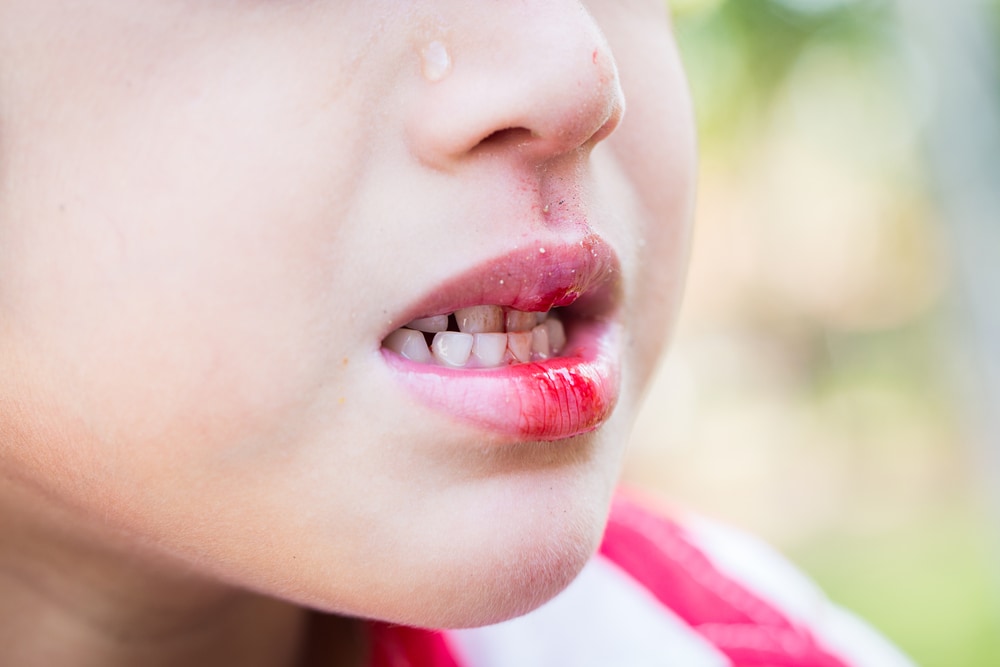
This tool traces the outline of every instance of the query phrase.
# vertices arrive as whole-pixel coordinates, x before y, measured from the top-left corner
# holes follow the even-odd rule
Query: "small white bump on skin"
[[[421,51],[422,67],[423,76],[430,82],[437,82],[443,79],[449,72],[451,68],[451,58],[444,44],[437,40],[429,42]]]

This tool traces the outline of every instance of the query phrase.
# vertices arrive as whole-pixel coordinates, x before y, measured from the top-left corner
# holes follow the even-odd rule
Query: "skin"
[[[364,637],[352,616],[439,627],[473,626],[524,614],[554,595],[574,577],[597,545],[639,397],[673,320],[685,263],[695,161],[689,103],[662,1],[544,0],[530,3],[408,2],[300,2],[148,0],[1,0],[0,5],[0,664],[214,664],[287,665],[319,658],[348,665],[364,658]],[[544,225],[567,228],[586,223],[615,249],[623,265],[622,393],[614,414],[600,430],[557,443],[508,442],[425,407],[396,384],[378,349],[390,318],[450,277],[500,254]],[[425,77],[420,53],[434,40],[446,46],[451,66],[437,82]],[[566,215],[541,215],[546,202],[570,201]]]

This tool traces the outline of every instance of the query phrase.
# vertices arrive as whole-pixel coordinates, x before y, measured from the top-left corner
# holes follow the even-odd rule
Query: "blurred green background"
[[[949,77],[937,55],[921,46],[920,24],[908,13],[926,0],[676,0],[672,3],[682,53],[694,92],[701,145],[701,189],[689,289],[678,331],[635,434],[625,479],[667,501],[726,521],[766,537],[815,578],[834,599],[864,616],[925,667],[1000,666],[1000,585],[995,514],[990,496],[995,478],[983,414],[991,412],[990,386],[976,384],[977,359],[966,337],[966,315],[985,304],[964,304],[957,268],[969,262],[947,211],[947,193],[933,148],[935,132],[959,149],[935,114],[942,95],[962,109],[955,92],[934,83]],[[991,49],[1000,33],[1000,1],[966,3]],[[1000,53],[980,50],[975,54],[993,75]],[[1000,172],[979,166],[980,173],[1000,192]],[[1000,267],[1000,243],[980,260]],[[998,208],[982,219],[1000,228]],[[944,12],[959,5],[938,3]],[[974,233],[963,242],[976,246]]]

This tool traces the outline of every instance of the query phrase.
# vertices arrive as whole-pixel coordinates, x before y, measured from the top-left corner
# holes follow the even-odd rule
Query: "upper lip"
[[[621,268],[616,254],[609,244],[596,234],[588,234],[570,241],[565,239],[522,242],[512,251],[484,262],[449,279],[434,288],[394,319],[394,329],[418,318],[449,313],[462,308],[480,305],[497,305],[523,311],[546,311],[554,307],[563,307],[575,303],[574,313],[588,317],[606,317],[617,307],[619,299]]]

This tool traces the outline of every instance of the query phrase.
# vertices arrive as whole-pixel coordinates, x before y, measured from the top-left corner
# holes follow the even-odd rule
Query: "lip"
[[[382,355],[395,377],[423,404],[452,418],[497,435],[518,440],[557,441],[594,430],[604,423],[613,411],[619,395],[620,358],[618,344],[620,326],[616,320],[620,289],[620,264],[612,248],[595,234],[570,241],[523,243],[519,249],[479,265],[437,287],[395,319],[398,323],[482,304],[499,305],[525,311],[541,311],[568,306],[568,339],[561,356],[547,360],[489,369],[470,370],[415,363],[383,347]]]

